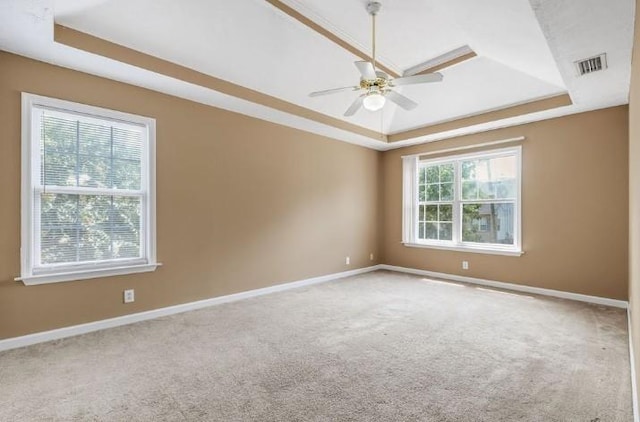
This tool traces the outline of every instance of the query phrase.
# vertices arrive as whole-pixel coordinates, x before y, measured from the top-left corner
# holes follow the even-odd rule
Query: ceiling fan
[[[357,91],[362,92],[346,111],[343,116],[352,116],[362,107],[371,111],[378,111],[384,106],[387,98],[405,110],[411,110],[417,107],[417,103],[393,90],[392,88],[405,85],[438,82],[442,81],[443,77],[441,73],[434,73],[409,76],[392,79],[386,73],[376,69],[376,33],[375,18],[381,8],[381,3],[374,1],[369,1],[366,7],[367,12],[372,16],[372,61],[356,61],[355,64],[361,75],[360,81],[358,85],[313,92],[308,95],[314,97],[346,91]]]

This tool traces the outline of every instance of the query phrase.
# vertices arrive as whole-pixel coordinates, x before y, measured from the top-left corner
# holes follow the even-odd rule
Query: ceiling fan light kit
[[[369,92],[363,100],[363,107],[368,110],[372,111],[376,111],[382,109],[385,104],[386,100],[384,96],[379,92]]]
[[[374,1],[367,3],[366,9],[372,18],[372,61],[356,61],[355,65],[362,76],[358,85],[313,92],[309,96],[314,97],[349,91],[360,91],[360,95],[356,98],[343,116],[352,116],[362,107],[370,111],[377,111],[383,108],[387,99],[406,110],[413,110],[419,104],[391,89],[397,86],[425,83],[440,82],[443,78],[440,73],[434,73],[410,76],[392,79],[386,73],[376,69],[376,16],[381,8],[381,3]]]

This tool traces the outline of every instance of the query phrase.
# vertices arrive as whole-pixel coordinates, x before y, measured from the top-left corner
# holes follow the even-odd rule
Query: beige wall
[[[624,300],[627,296],[628,173],[627,168],[628,117],[626,106],[613,108],[550,120],[386,152],[383,156],[383,198],[384,202],[383,255],[385,264],[415,268]],[[514,257],[405,247],[401,244],[402,210],[402,175],[401,156],[405,155],[510,138],[525,135],[523,143],[522,217],[523,257]],[[469,261],[469,270],[461,270],[462,259]]]
[[[251,118],[5,53],[0,53],[0,180],[3,192],[0,208],[0,339],[346,270],[383,263],[621,299],[627,299],[628,107],[614,108],[381,153]],[[157,118],[158,258],[164,265],[154,273],[27,287],[13,280],[19,273],[20,179],[20,94],[25,91]],[[528,137],[523,143],[523,245],[526,252],[522,258],[407,248],[401,246],[401,155],[520,136]],[[122,289],[136,288],[136,303],[122,305]],[[468,272],[460,269],[463,258],[471,263]],[[352,266],[343,264],[346,255],[351,256]],[[368,261],[372,251],[376,260]]]
[[[0,52],[0,185],[2,192],[0,203],[0,338],[4,338],[267,286],[377,264],[379,164],[381,153],[188,101]],[[20,179],[20,91],[60,98],[157,118],[157,218],[158,258],[164,265],[153,273],[26,287],[12,279],[19,275]],[[122,305],[122,291],[126,288],[136,288],[136,303]],[[346,255],[351,256],[351,266],[344,265]],[[375,253],[376,261],[369,261],[369,252]]]
[[[630,328],[633,342],[635,367],[636,371],[640,370],[640,247],[640,122],[640,23],[637,18],[640,7],[640,1],[636,1],[636,24],[634,42],[629,108],[629,227],[629,293],[631,324]],[[640,385],[640,379],[637,378],[637,384]]]

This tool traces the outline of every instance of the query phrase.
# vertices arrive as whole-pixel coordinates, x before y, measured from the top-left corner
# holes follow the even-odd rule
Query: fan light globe
[[[370,111],[376,111],[381,109],[385,104],[386,100],[384,96],[379,93],[375,92],[368,95],[364,98],[363,103],[364,108]]]

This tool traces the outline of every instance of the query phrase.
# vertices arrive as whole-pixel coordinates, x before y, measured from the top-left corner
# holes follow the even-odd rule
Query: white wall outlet
[[[374,254],[372,253],[371,252],[369,258],[372,262],[374,259]]]
[[[127,289],[129,290],[124,290],[123,295],[123,299],[124,303],[131,303],[135,301],[135,296],[134,289]]]
[[[462,261],[462,268],[463,270],[467,270],[469,269],[469,265],[468,261]]]
[[[350,265],[350,258],[351,257],[347,256],[345,261],[346,265]]]

